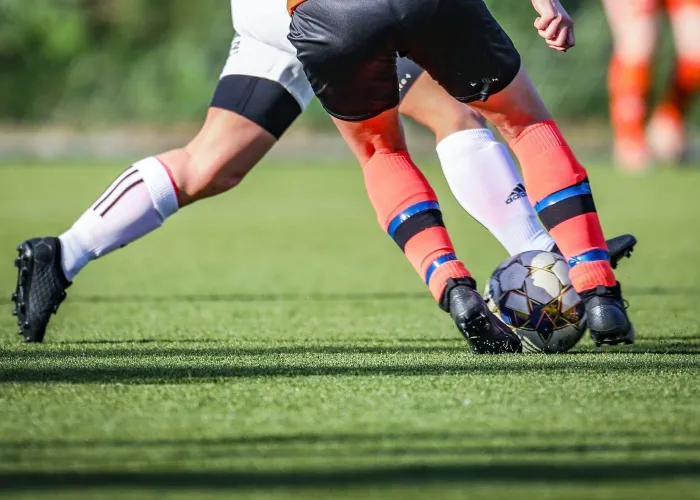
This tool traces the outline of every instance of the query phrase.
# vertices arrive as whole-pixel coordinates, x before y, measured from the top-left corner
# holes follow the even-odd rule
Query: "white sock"
[[[523,181],[505,146],[497,141],[488,129],[475,129],[456,132],[443,139],[437,146],[437,152],[447,181],[453,194],[462,207],[493,234],[511,255],[530,250],[551,250],[555,243],[541,225],[525,193]]]
[[[118,248],[122,247],[160,227],[166,218],[178,211],[177,194],[166,168],[154,157],[149,157],[136,163],[120,175],[98,199],[75,223],[69,230],[59,236],[61,244],[63,271],[70,282],[87,263]]]

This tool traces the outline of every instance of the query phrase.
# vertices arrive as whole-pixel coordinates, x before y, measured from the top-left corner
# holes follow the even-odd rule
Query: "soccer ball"
[[[569,267],[564,258],[557,254],[544,251],[528,251],[512,257],[498,267],[488,281],[484,296],[491,311],[497,315],[518,334],[522,342],[524,352],[563,353],[572,348],[582,338],[585,328],[581,323],[584,309],[582,301],[569,280]]]

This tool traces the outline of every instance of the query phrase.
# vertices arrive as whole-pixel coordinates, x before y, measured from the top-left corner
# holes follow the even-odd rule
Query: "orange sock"
[[[671,25],[674,35],[678,57],[676,63],[672,86],[664,101],[665,107],[673,107],[680,116],[687,110],[691,99],[697,92],[700,87],[700,38],[697,31],[697,23],[700,18],[700,0],[665,0],[665,6],[671,21]]]
[[[428,285],[433,297],[440,302],[447,280],[471,276],[463,264],[456,258],[455,251],[443,222],[436,195],[429,183],[415,165],[406,151],[392,154],[375,153],[363,168],[366,186],[370,200],[376,212],[380,226],[395,240],[415,269]]]
[[[623,60],[618,56],[613,56],[610,63],[608,79],[610,100],[610,111],[612,123],[616,139],[639,142],[643,143],[645,135],[645,121],[647,113],[647,102],[651,76],[651,61],[643,63],[629,63]]]
[[[687,109],[693,96],[697,93],[700,86],[700,60],[695,60],[688,58],[679,58],[676,64],[672,86],[661,107],[672,108],[678,117],[681,117]]]
[[[593,200],[585,169],[579,163],[554,122],[546,121],[525,129],[511,145],[522,166],[526,189],[544,226],[548,230],[569,263],[571,269],[570,276],[575,289],[580,292],[594,288],[599,285],[614,286],[616,282],[609,260],[608,250]]]

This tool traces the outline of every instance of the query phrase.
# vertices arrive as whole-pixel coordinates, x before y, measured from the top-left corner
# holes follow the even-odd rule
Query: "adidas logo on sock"
[[[527,195],[524,185],[520,182],[513,190],[508,197],[505,204],[509,204],[521,198],[525,198]]]

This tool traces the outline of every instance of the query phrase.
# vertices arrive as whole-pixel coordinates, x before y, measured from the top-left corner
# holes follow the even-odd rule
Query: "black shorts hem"
[[[280,138],[302,112],[302,108],[297,101],[280,83],[255,76],[234,74],[225,76],[220,79],[209,107],[224,109],[240,115],[252,121],[264,129],[276,138]]]
[[[399,57],[397,60],[397,72],[399,88],[400,101],[403,101],[409,93],[411,89],[425,72],[425,70],[407,57]]]
[[[333,111],[329,109],[321,103],[323,108],[329,115],[342,121],[353,122],[358,122],[368,120],[377,116],[400,105],[398,102],[383,109],[379,111],[372,111],[372,112],[360,115],[344,115]]]
[[[491,90],[488,94],[486,100],[490,97],[497,94],[509,86],[516,78],[522,68],[522,60],[520,54],[516,52],[517,56],[517,64],[512,65],[505,77],[501,76],[497,84],[492,86]],[[460,97],[454,96],[454,98],[460,102],[461,102],[466,104],[484,99],[480,92],[466,97]],[[514,72],[513,68],[517,68]]]

